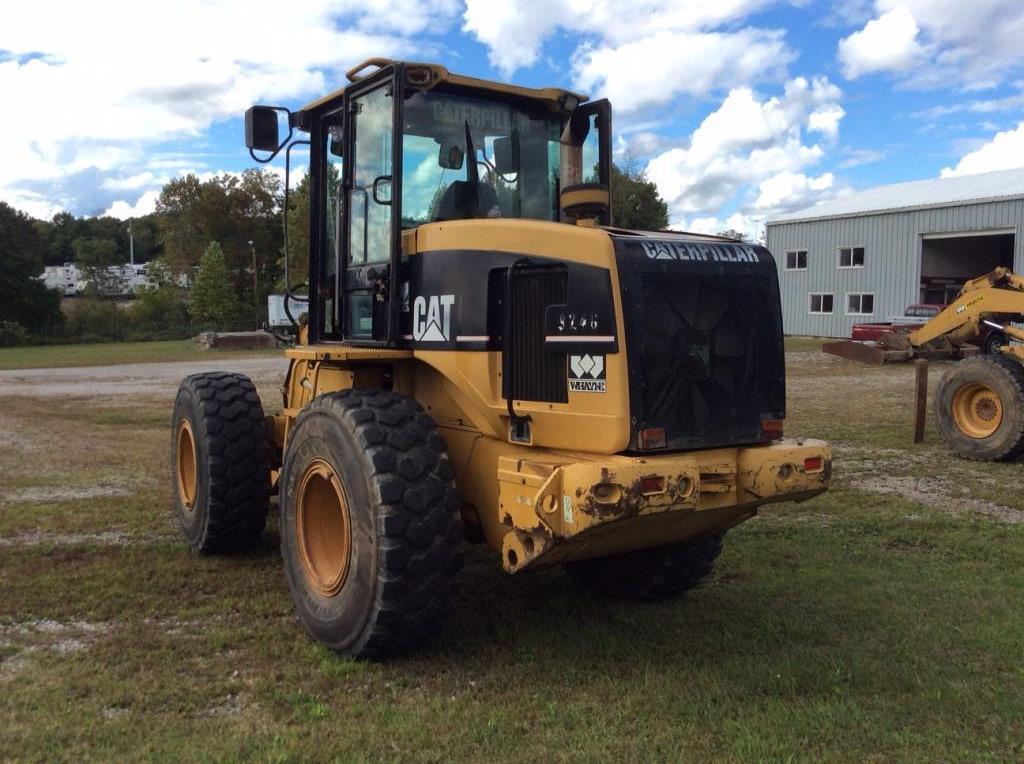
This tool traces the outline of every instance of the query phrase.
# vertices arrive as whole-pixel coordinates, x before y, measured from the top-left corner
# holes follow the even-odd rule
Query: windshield
[[[542,112],[531,112],[500,102],[434,92],[415,92],[405,102],[402,168],[402,225],[405,229],[429,222],[478,217],[504,217],[558,220],[557,180],[559,163],[559,139],[562,127],[560,117]]]

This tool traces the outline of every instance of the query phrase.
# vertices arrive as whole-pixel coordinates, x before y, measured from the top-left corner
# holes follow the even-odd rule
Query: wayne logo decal
[[[569,355],[568,389],[573,392],[585,392],[602,393],[606,392],[606,380],[605,355]]]

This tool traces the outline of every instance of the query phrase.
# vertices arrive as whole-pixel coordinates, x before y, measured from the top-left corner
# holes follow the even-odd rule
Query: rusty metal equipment
[[[649,599],[682,593],[709,573],[725,532],[773,502],[808,499],[827,489],[831,473],[831,449],[820,440],[783,438],[785,369],[776,267],[766,248],[712,236],[622,230],[610,226],[611,106],[558,88],[535,89],[459,76],[438,65],[374,59],[348,72],[349,85],[293,113],[280,107],[254,107],[246,114],[247,146],[258,161],[309,144],[309,272],[303,289],[285,283],[297,326],[280,407],[268,416],[250,380],[221,372],[186,378],[176,400],[172,465],[177,516],[190,547],[204,554],[257,544],[273,492],[278,496],[282,557],[298,617],[313,637],[346,655],[376,658],[411,649],[437,630],[452,605],[463,540],[485,543],[510,575],[561,564],[575,579],[604,593]],[[309,136],[289,144],[293,130]]]
[[[922,326],[913,330],[894,330],[882,334],[876,343],[845,341],[829,342],[822,345],[823,352],[863,363],[876,364],[907,361],[917,358],[932,360],[954,360],[977,355],[980,351],[972,342],[978,339],[982,325],[1000,330],[1008,338],[1024,340],[1024,332],[1007,324],[1024,316],[1024,279],[1005,268],[999,267],[989,273],[965,283],[955,300]],[[1021,352],[1006,344],[1002,350],[1020,356]]]
[[[826,343],[822,351],[852,360],[875,364],[916,359],[918,363],[915,410],[915,442],[922,440],[927,390],[925,360],[959,360],[938,383],[934,406],[936,426],[942,438],[953,451],[964,458],[980,461],[1012,461],[1024,455],[1024,344],[1024,332],[1010,323],[1024,321],[1024,278],[1000,267],[966,283],[953,303],[918,329],[904,332],[896,331],[883,335],[876,346],[853,342]],[[1016,341],[997,346],[993,355],[980,355],[980,350],[969,343],[979,337],[983,326],[997,330],[1004,336]]]

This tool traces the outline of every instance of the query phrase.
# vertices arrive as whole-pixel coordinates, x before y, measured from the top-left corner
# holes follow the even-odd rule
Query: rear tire
[[[281,474],[281,546],[288,583],[299,618],[312,636],[333,650],[355,658],[383,657],[411,650],[439,631],[453,607],[456,576],[462,565],[461,505],[444,442],[433,421],[414,400],[387,390],[352,389],[319,396],[299,415],[289,438]]]
[[[189,376],[182,381],[175,403],[172,423],[171,470],[176,520],[191,548],[199,553],[208,554],[242,550],[253,546],[260,540],[266,521],[270,489],[269,438],[261,402],[253,384],[245,375],[225,372],[208,372]]]
[[[1008,461],[1018,458],[1024,450],[1024,368],[1018,361],[998,353],[991,356],[971,357],[958,362],[938,384],[935,402],[935,419],[937,428],[944,442],[958,455],[976,461]]]
[[[634,551],[612,556],[589,559],[565,563],[563,567],[570,576],[579,583],[604,595],[620,599],[652,601],[676,597],[697,586],[713,571],[715,561],[723,550],[723,535],[711,535],[668,546]]]
[[[1001,346],[1008,344],[1007,337],[1000,332],[993,332],[985,338],[983,345],[982,352],[987,355],[997,355]]]

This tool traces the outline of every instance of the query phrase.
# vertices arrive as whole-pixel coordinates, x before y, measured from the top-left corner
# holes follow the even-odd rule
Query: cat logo
[[[606,392],[606,382],[605,355],[569,355],[569,373],[568,380],[569,390],[573,392],[587,392],[602,393]]]
[[[448,294],[437,296],[416,296],[413,305],[413,337],[415,341],[430,342],[449,342],[451,338],[451,314],[455,299],[454,295]]]

